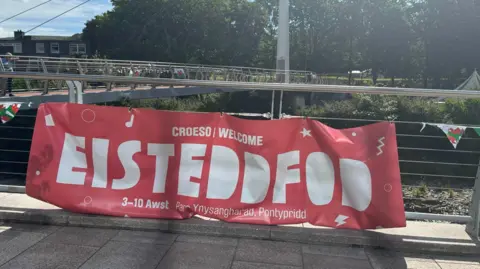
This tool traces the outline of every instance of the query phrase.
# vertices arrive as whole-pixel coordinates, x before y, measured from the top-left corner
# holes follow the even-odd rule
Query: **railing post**
[[[76,103],[79,104],[83,104],[83,83],[79,81],[74,81],[74,83],[76,91]]]
[[[44,89],[42,95],[44,95],[48,94],[49,90],[48,88],[49,84],[49,80],[46,80],[44,85]],[[44,73],[48,73],[48,70],[45,63],[43,59],[40,59],[40,63],[43,71]]]
[[[7,89],[7,79],[5,78],[0,78],[0,96],[4,96],[6,93]],[[5,69],[3,64],[1,60],[0,62],[0,72],[5,72]]]
[[[480,236],[480,163],[479,161],[479,166],[477,169],[477,173],[470,206],[470,212],[471,222],[467,224],[466,230],[468,234],[474,238],[478,240],[479,240]]]
[[[83,91],[82,86],[83,88],[83,83],[79,81],[71,81],[67,80],[66,82],[69,90],[69,101],[70,103],[74,103],[83,104]]]
[[[68,89],[69,104],[70,103],[76,103],[76,99],[75,86],[73,82],[74,81],[66,81]]]

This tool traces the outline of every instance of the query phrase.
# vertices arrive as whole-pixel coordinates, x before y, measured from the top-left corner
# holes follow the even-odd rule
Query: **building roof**
[[[79,41],[81,40],[80,35],[74,35],[72,36],[25,36],[27,37],[31,37],[31,40],[36,41]],[[0,41],[15,41],[17,40],[13,37],[8,37],[4,38],[0,38]]]

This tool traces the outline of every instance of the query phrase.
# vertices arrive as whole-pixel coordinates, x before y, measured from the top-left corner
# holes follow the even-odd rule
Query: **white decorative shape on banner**
[[[350,217],[342,215],[341,214],[337,216],[335,220],[335,223],[337,223],[336,227],[342,226],[342,225],[346,224],[346,220]]]
[[[362,212],[368,208],[372,200],[372,182],[370,170],[365,163],[357,160],[347,159],[340,159],[340,174],[342,185],[342,205],[347,206]]]
[[[210,169],[206,197],[209,199],[220,199],[225,200],[230,198],[233,194],[237,186],[240,167],[239,159],[235,151],[227,147],[213,145],[212,150],[210,164]]]
[[[148,144],[147,154],[151,156],[156,156],[155,167],[155,172],[153,188],[153,193],[164,193],[165,191],[166,180],[168,169],[169,161],[169,157],[174,155],[174,144]]]
[[[383,142],[385,139],[385,137],[382,137],[378,139],[378,141],[379,145],[377,146],[378,152],[377,151],[377,156],[379,156],[383,154],[383,150],[382,149],[385,145],[385,143]]]
[[[36,172],[37,177],[38,176],[42,173],[38,170]]]
[[[289,169],[289,167],[300,164],[300,151],[293,151],[284,153],[278,155],[277,162],[276,178],[274,186],[273,195],[273,203],[286,204],[286,200],[287,186],[291,184],[300,183],[300,168],[293,168]]]
[[[390,192],[391,192],[393,188],[391,184],[385,184],[384,187],[385,192],[389,193]]]
[[[123,142],[118,148],[118,155],[121,163],[125,170],[125,174],[123,178],[117,179],[114,178],[112,184],[112,190],[124,190],[129,189],[135,186],[139,182],[140,178],[140,169],[137,163],[133,160],[133,156],[137,153],[141,152],[141,142],[133,140],[131,141]]]
[[[83,205],[84,206],[86,206],[92,203],[93,199],[91,198],[93,197],[87,196],[84,198]]]
[[[311,137],[312,136],[311,134],[311,130],[307,130],[306,128],[302,128],[304,129],[300,132],[303,136],[304,139],[306,137],[309,136]]]
[[[246,152],[245,153],[245,167],[244,178],[241,196],[241,203],[254,204],[262,202],[265,198],[267,194],[270,183],[270,167],[268,161],[262,156]]]
[[[85,149],[85,137],[74,136],[66,132],[63,145],[59,164],[56,182],[61,184],[84,185],[86,173],[85,171],[74,171],[73,168],[87,169],[87,162],[85,153],[78,151],[76,148]]]
[[[463,126],[450,125],[444,124],[438,124],[434,126],[436,126],[442,130],[445,134],[450,142],[456,150],[456,148],[467,127]]]
[[[50,127],[55,126],[55,124],[53,118],[51,114],[49,114],[45,116],[45,122],[46,126]]]
[[[132,114],[129,121],[125,123],[125,125],[128,129],[129,128],[133,127],[134,119],[135,115]]]
[[[306,182],[308,195],[311,201],[315,205],[320,206],[329,204],[333,198],[335,181],[334,168],[333,164],[330,158],[327,154],[320,152],[313,152],[307,157],[306,164]]]
[[[107,179],[108,155],[109,143],[109,139],[93,138],[92,141],[92,149],[93,169],[94,173],[92,181],[92,187],[97,188],[107,188]]]
[[[91,123],[96,120],[96,115],[94,111],[90,109],[86,109],[82,111],[81,116],[82,120],[87,123]]]
[[[200,183],[191,181],[191,177],[200,179],[202,174],[204,160],[196,160],[192,157],[201,157],[205,156],[206,150],[206,144],[181,144],[181,152],[179,173],[178,180],[178,193],[179,195],[197,198],[199,197]]]
[[[352,132],[352,136],[355,137],[357,136],[357,133],[356,132]]]

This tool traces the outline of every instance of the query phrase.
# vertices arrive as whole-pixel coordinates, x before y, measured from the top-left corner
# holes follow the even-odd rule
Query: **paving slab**
[[[65,269],[77,268],[96,252],[98,248],[85,246],[79,246],[63,244],[39,243],[35,245],[11,260],[7,263],[0,267],[0,269],[44,269],[48,268]]]
[[[229,269],[231,266],[235,251],[235,247],[231,246],[208,244],[204,244],[180,242],[177,242],[172,245],[170,249],[158,266],[157,269]]]
[[[346,247],[312,244],[304,244],[263,240],[228,238],[214,236],[184,235],[166,234],[161,232],[65,227],[69,229],[55,227],[51,230],[40,225],[5,224],[0,233],[0,269],[11,268],[57,269],[84,268],[106,269],[139,268],[174,268],[215,269],[219,268],[248,269],[258,269],[345,268],[376,269],[380,268],[403,269],[432,269],[451,268],[480,269],[480,256],[473,257],[394,252],[396,251],[357,247]],[[75,233],[84,238],[72,237],[70,233]],[[91,239],[96,237],[101,238],[98,242]]]
[[[97,252],[86,262],[79,269],[155,269],[156,267],[167,251],[169,247],[167,246],[148,243],[136,243],[128,242],[110,241]]]
[[[366,260],[367,257],[363,248],[359,247],[348,247],[328,246],[310,245],[306,245],[301,247],[304,254],[322,255],[331,256],[335,256]]]
[[[279,265],[260,263],[254,263],[248,262],[234,261],[232,265],[231,269],[302,269],[302,267],[291,266],[285,265]]]
[[[68,226],[158,231],[170,233],[208,236],[261,239],[275,241],[308,244],[346,246],[381,247],[397,251],[414,251],[428,253],[441,253],[453,255],[480,255],[480,247],[478,242],[473,241],[465,231],[465,225],[438,223],[428,223],[408,220],[406,228],[370,230],[362,231],[347,230],[318,227],[309,224],[285,225],[274,226],[227,223],[209,218],[194,218],[185,220],[134,219],[130,218],[77,214],[65,211],[48,204],[29,197],[24,194],[7,194],[0,197],[0,222],[27,223]]]
[[[240,239],[235,258],[236,261],[242,261],[262,263],[298,266],[302,266],[302,260],[301,245],[296,243],[278,242],[244,239]]]
[[[385,250],[380,250],[366,249],[365,251],[371,264],[374,269],[405,269],[409,268],[428,269],[440,269],[440,267],[436,261],[432,258],[428,256],[414,255],[416,256],[406,256],[403,253]]]
[[[76,245],[89,246],[98,247],[102,246],[118,234],[118,230],[114,230],[91,228],[69,227],[63,227],[49,236],[42,241],[48,243],[56,243]]]
[[[338,268],[347,269],[372,269],[371,265],[367,260],[363,260],[351,258],[336,256],[328,256],[309,254],[303,254],[303,261],[305,269],[315,269],[319,268],[326,269],[340,269]]]
[[[174,242],[178,235],[174,234],[170,234],[159,232],[137,231],[119,231],[118,234],[111,240],[118,241],[138,243],[146,243],[155,244],[170,245]]]
[[[238,243],[238,239],[234,238],[218,237],[209,236],[187,235],[179,235],[176,241],[180,242],[193,243],[211,244],[222,245],[231,246],[235,247]]]
[[[35,233],[21,232],[13,237],[0,243],[0,265],[2,265],[31,247],[47,236],[47,235],[40,233]]]

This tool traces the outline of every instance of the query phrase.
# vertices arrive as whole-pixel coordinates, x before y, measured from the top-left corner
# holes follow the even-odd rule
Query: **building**
[[[19,30],[14,32],[14,37],[0,38],[0,56],[8,52],[12,53],[15,55],[34,56],[57,57],[85,57],[91,54],[86,42],[82,41],[79,34],[71,36],[29,36]]]

